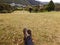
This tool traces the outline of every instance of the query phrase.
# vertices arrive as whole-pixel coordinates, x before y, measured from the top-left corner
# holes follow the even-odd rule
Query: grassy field
[[[23,45],[23,29],[26,28],[31,29],[32,33],[32,37],[34,41],[34,44],[37,45],[60,45],[60,12],[51,12],[37,13],[31,13],[24,11],[16,11],[12,13],[8,13],[2,14],[1,12],[0,17],[0,45],[18,45],[16,44],[21,45]]]

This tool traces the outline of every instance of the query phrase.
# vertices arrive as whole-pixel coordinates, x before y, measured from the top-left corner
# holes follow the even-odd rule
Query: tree
[[[49,11],[53,11],[55,9],[55,5],[53,1],[51,0],[47,6],[46,10],[47,9]]]

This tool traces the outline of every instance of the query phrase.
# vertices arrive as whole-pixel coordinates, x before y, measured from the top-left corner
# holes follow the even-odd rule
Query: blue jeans
[[[26,40],[25,45],[33,45],[32,39],[31,36],[29,36],[25,39],[25,42]]]

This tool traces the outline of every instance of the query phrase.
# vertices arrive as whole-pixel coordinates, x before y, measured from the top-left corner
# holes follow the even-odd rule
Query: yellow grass
[[[60,12],[51,12],[37,13],[30,13],[26,11],[16,11],[12,13],[0,14],[0,45],[18,45],[16,44],[21,45],[23,45],[23,42],[19,40],[23,40],[23,29],[26,28],[31,29],[32,33],[32,37],[34,41],[34,44],[37,45],[60,45]],[[21,44],[21,42],[22,42],[22,43]]]

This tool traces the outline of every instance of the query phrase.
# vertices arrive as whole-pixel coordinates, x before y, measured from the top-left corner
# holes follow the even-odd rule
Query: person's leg
[[[28,33],[27,40],[27,45],[33,45],[32,38],[31,30],[28,30],[27,33]]]
[[[31,31],[32,30],[27,30],[27,33],[31,36],[32,36]]]
[[[27,34],[27,29],[25,28],[23,29],[24,39],[24,45],[27,45],[27,40],[26,42]]]
[[[23,30],[24,37],[25,37],[27,36],[26,32],[27,34],[27,29],[25,27]]]

